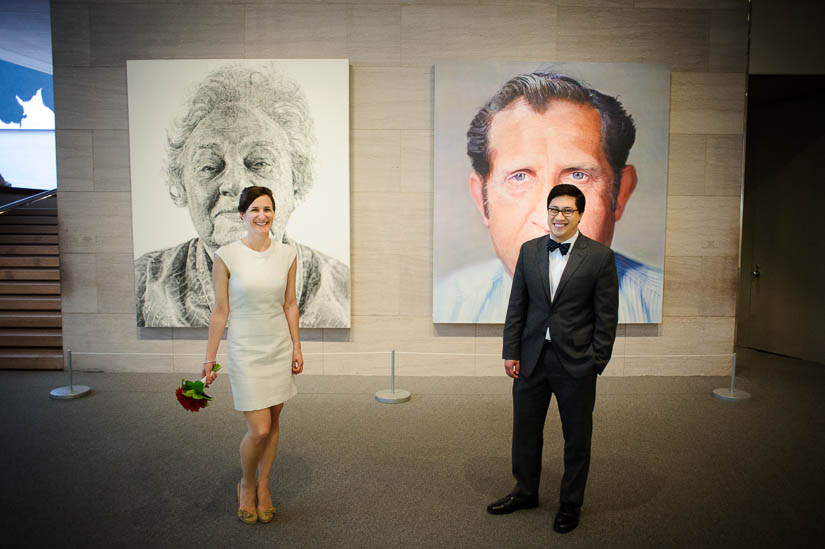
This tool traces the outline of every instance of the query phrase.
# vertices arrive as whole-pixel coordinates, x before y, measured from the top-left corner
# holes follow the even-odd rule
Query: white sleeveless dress
[[[229,313],[227,339],[227,365],[236,409],[240,411],[260,410],[284,402],[298,393],[291,367],[293,346],[283,308],[288,272],[296,256],[296,250],[290,246],[273,240],[265,252],[253,251],[240,241],[221,247],[215,252],[229,269]]]

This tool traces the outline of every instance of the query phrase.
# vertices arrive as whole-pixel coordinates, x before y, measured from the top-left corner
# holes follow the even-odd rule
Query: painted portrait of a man
[[[587,198],[579,229],[582,233],[614,249],[620,285],[620,323],[661,323],[667,152],[667,129],[669,73],[662,66],[612,65],[613,71],[599,71],[585,63],[510,72],[507,63],[487,64],[476,64],[475,81],[481,80],[488,94],[469,113],[465,107],[464,163],[465,199],[455,195],[457,171],[446,165],[455,165],[457,131],[446,126],[457,122],[453,114],[447,115],[456,78],[466,78],[472,67],[467,64],[436,70],[436,130],[433,322],[500,323],[504,320],[515,264],[522,243],[548,233],[546,198],[553,186],[568,183],[577,186]],[[656,97],[648,103],[641,127],[626,105],[626,92],[647,81],[656,84],[636,95]],[[646,151],[638,156],[643,166],[636,166],[631,154],[642,132]],[[605,92],[570,73],[601,77]],[[460,228],[459,222],[477,225],[475,232]],[[610,79],[611,73],[624,77]],[[622,74],[622,67],[633,75]],[[464,205],[459,214],[456,204]],[[629,213],[635,220],[625,221]]]
[[[202,77],[194,78],[166,127],[162,162],[165,197],[152,193],[139,163],[152,148],[143,135],[159,128],[142,120],[140,111],[152,102],[141,94],[153,76],[168,73],[171,63],[177,63],[178,70],[187,68],[178,61],[129,62],[130,135],[132,152],[133,219],[145,222],[135,224],[135,272],[137,325],[146,327],[207,326],[214,301],[211,273],[214,250],[241,238],[245,229],[237,209],[240,192],[250,184],[271,188],[276,206],[271,236],[297,249],[296,280],[301,326],[344,328],[350,324],[350,283],[347,246],[335,256],[288,234],[293,215],[309,196],[318,178],[319,146],[313,112],[301,83],[273,63],[223,62],[197,66]],[[165,246],[147,234],[146,224],[157,224],[153,203],[169,202],[179,209],[172,226],[190,225],[189,237]],[[327,206],[337,214],[324,220],[328,227],[348,231],[348,200]],[[341,170],[336,184],[348,198],[348,170]],[[320,223],[316,223],[315,241],[327,246]],[[334,195],[323,198],[335,202]]]

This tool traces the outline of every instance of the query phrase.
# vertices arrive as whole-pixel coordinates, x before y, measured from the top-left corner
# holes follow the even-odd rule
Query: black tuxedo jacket
[[[520,360],[519,376],[530,376],[539,359],[548,326],[554,347],[563,366],[573,377],[580,378],[592,373],[601,374],[610,359],[615,338],[618,316],[618,280],[614,256],[611,249],[579,233],[559,282],[555,298],[551,300],[551,290],[549,278],[549,260],[546,243],[549,236],[540,237],[526,242],[522,245],[515,270],[503,334],[503,359]]]

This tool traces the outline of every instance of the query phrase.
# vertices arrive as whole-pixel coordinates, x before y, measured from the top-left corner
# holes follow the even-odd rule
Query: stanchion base
[[[406,402],[411,399],[411,392],[404,390],[398,390],[394,391],[388,390],[381,390],[376,392],[375,397],[378,402],[389,404],[394,404]]]
[[[732,391],[727,388],[719,388],[713,390],[713,396],[721,400],[727,401],[736,402],[750,398],[751,394],[745,391],[735,389]]]
[[[50,393],[50,399],[74,399],[86,396],[91,392],[90,387],[83,385],[73,385],[72,387],[66,386],[54,389]]]

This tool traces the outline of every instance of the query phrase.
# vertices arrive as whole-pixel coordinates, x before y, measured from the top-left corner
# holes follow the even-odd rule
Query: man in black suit
[[[585,212],[586,198],[576,185],[560,184],[553,187],[547,198],[549,235],[527,241],[521,247],[516,265],[504,329],[503,346],[504,367],[508,376],[514,378],[513,389],[514,417],[512,451],[512,467],[517,483],[512,493],[489,505],[487,509],[492,514],[504,514],[538,505],[538,492],[541,470],[544,425],[551,396],[556,395],[564,438],[564,471],[560,493],[560,506],[553,529],[563,534],[577,527],[589,468],[593,410],[595,402],[596,378],[605,368],[611,356],[618,318],[618,281],[614,255],[609,248],[579,232],[577,228]]]

